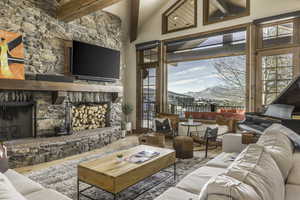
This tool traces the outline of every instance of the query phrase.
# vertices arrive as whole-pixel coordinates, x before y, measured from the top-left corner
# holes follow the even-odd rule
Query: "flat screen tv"
[[[80,79],[96,80],[105,81],[113,81],[119,79],[120,71],[120,53],[119,51],[94,45],[89,44],[77,41],[73,41],[72,55],[71,62],[71,68],[72,74]]]

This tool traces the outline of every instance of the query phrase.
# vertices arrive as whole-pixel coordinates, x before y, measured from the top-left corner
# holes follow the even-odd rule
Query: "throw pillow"
[[[171,127],[170,120],[168,119],[158,119],[158,118],[154,120],[154,124],[155,126],[154,131],[158,132],[165,133],[171,132]]]

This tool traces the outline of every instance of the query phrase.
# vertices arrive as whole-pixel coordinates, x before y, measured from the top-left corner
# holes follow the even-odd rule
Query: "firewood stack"
[[[104,105],[87,105],[73,106],[72,109],[72,121],[73,129],[74,131],[89,130],[98,128],[102,128],[106,126],[106,114],[108,109],[108,105],[106,104],[102,104]]]

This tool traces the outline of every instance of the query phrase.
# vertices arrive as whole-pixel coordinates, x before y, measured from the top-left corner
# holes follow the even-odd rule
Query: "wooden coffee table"
[[[110,193],[114,195],[114,199],[116,199],[119,193],[133,185],[155,174],[172,165],[174,166],[174,180],[176,180],[176,159],[174,150],[155,147],[144,145],[140,145],[129,149],[110,154],[98,159],[82,163],[78,165],[78,182],[77,186],[78,198],[79,200],[80,195],[92,199],[92,198],[82,193],[93,187],[95,187]],[[155,157],[150,160],[140,164],[137,164],[126,161],[118,162],[116,158],[118,154],[122,154],[125,158],[144,150],[156,151],[161,154]],[[79,187],[80,181],[90,185],[90,187],[80,191]],[[163,179],[159,184],[164,181]],[[166,177],[170,178],[171,176]]]

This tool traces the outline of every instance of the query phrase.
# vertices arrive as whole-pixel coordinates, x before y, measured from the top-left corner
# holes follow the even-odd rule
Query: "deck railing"
[[[234,105],[225,105],[207,104],[183,104],[179,105],[169,104],[168,109],[169,109],[169,113],[176,114],[177,114],[181,117],[185,117],[185,112],[216,112],[221,109],[228,110],[245,110],[245,108],[244,106]]]

